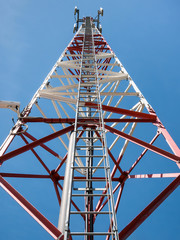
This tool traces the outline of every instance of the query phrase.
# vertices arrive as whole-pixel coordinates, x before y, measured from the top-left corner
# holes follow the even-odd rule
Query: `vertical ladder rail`
[[[111,236],[111,239],[118,240],[117,224],[116,220],[112,187],[106,140],[105,133],[99,87],[98,74],[96,61],[92,21],[90,17],[85,17],[84,30],[82,27],[83,41],[81,62],[80,77],[78,88],[78,95],[76,109],[76,113],[74,131],[74,155],[71,160],[71,170],[69,174],[69,181],[68,196],[66,214],[64,239],[66,240],[71,237],[79,239],[84,236],[84,240],[103,239]],[[80,226],[82,230],[76,229],[73,231],[73,223],[71,226],[71,218],[78,215],[83,215],[85,223],[84,226]],[[105,211],[98,212],[93,209],[99,197],[107,198],[108,203]],[[84,201],[84,210],[82,205],[81,207],[82,211],[73,211],[71,205],[71,200],[75,201],[75,197],[80,202]],[[106,228],[100,231],[96,227],[96,222],[99,217],[103,216],[101,221],[105,221]],[[98,104],[98,109],[94,110],[90,106],[85,106],[85,102],[91,103],[92,102]],[[85,176],[80,182],[78,177],[80,173]],[[84,130],[84,133],[80,138],[78,133]],[[96,123],[92,122],[92,117],[97,119]],[[98,183],[98,177],[101,177],[101,182]],[[79,163],[78,159],[82,159]],[[98,132],[98,137],[95,132]],[[95,173],[96,179],[94,176]]]
[[[73,178],[74,171],[73,169],[75,158],[76,149],[75,146],[74,146],[74,150],[73,148],[74,153],[70,163],[71,168],[68,174],[69,174],[69,186],[67,190],[68,191],[68,195],[66,207],[66,213],[64,227],[64,239],[67,240],[69,237],[69,226],[70,220],[69,222],[70,217],[71,201],[72,196]],[[78,98],[76,106],[75,124],[74,129],[73,139],[72,141],[74,145],[75,145],[75,144],[77,140],[77,136],[78,120],[78,111],[79,107],[80,89],[80,85],[81,81],[79,81],[78,88]],[[81,76],[82,68],[82,61],[83,57],[81,59],[81,63],[80,74]],[[84,48],[84,42],[83,44],[83,48]],[[61,220],[62,219],[58,220],[61,221]],[[82,50],[83,53],[83,49]]]
[[[102,108],[101,98],[100,94],[99,83],[99,79],[97,67],[97,64],[94,65],[96,66],[97,82],[97,86],[99,102],[100,112],[102,128],[103,140],[104,147],[106,159],[106,169],[105,173],[106,175],[106,179],[108,179],[108,181],[106,181],[106,185],[110,184],[109,185],[110,198],[112,210],[112,222],[110,219],[110,228],[114,231],[115,239],[119,239],[118,235],[117,222],[115,210],[114,198],[113,193],[112,183],[111,178],[110,169],[109,156],[108,158],[107,144],[105,132],[104,123]],[[95,63],[96,63],[95,47],[93,47],[95,59]],[[113,222],[113,226],[111,226],[112,224]],[[109,205],[109,200],[108,203]],[[93,39],[93,36],[92,37]]]

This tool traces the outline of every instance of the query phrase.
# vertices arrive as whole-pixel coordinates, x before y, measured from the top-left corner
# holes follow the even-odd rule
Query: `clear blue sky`
[[[103,35],[123,64],[146,98],[153,107],[175,141],[180,147],[180,124],[179,120],[180,116],[179,106],[180,100],[180,81],[179,77],[180,53],[180,14],[180,2],[177,0],[153,0],[149,1],[139,0],[128,0],[124,1],[116,0],[96,0],[86,1],[82,0],[76,1],[64,0],[30,0],[8,0],[4,1],[0,0],[0,7],[0,100],[21,101],[21,110],[27,105],[35,91],[40,85],[58,58],[73,36],[72,30],[73,30],[74,19],[73,12],[76,5],[80,8],[80,12],[81,16],[96,16],[97,8],[104,7],[104,16],[102,19]],[[178,212],[180,215],[179,204],[180,194],[178,188],[167,201],[154,213],[150,219],[129,238],[131,240],[141,240],[160,239],[167,240],[171,239],[176,240],[180,239],[179,222]],[[24,211],[8,197],[6,193],[0,189],[0,204],[1,208],[0,233],[0,239],[5,240],[16,239],[21,240],[40,239],[51,239],[45,231],[33,220],[26,214],[25,219],[20,219],[18,214]],[[17,116],[9,110],[0,109],[0,121],[1,125],[0,136],[0,144],[3,142],[13,124],[11,118]],[[58,213],[54,207],[45,215],[55,223]],[[6,222],[7,229],[1,228],[1,222]],[[45,193],[42,197],[47,197]],[[52,215],[56,211],[56,216]],[[19,231],[23,229],[23,234]],[[38,200],[34,205],[38,204]],[[6,204],[8,201],[8,209]]]

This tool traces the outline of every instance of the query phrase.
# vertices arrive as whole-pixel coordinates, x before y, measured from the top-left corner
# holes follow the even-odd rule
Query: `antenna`
[[[97,26],[98,30],[102,33],[102,26],[100,24],[100,14],[102,17],[104,12],[102,7],[101,9],[100,7],[100,10],[98,10],[98,14],[97,18],[98,16],[97,22]]]
[[[2,166],[0,173],[0,186],[35,220],[56,240],[126,240],[147,219],[180,184],[180,175],[175,168],[169,174],[169,166],[173,164],[180,168],[180,150],[164,127],[156,113],[141,92],[134,81],[130,76],[101,33],[100,16],[103,16],[103,9],[98,10],[98,15],[95,19],[90,16],[79,18],[79,10],[76,6],[74,12],[76,20],[74,31],[78,31],[63,52],[35,93],[29,103],[19,115],[18,119],[0,148],[0,166]],[[155,177],[156,179],[172,178],[171,182],[154,199],[154,191],[159,190],[158,179],[152,190],[148,188],[148,196],[143,192]],[[38,209],[42,209],[48,216],[52,208],[59,213],[59,223],[57,227],[47,219]],[[19,102],[0,101],[0,108],[9,108],[19,110]],[[34,181],[36,181],[40,192],[33,196],[37,208],[24,197],[34,193]],[[20,210],[13,219],[15,222],[18,215],[22,222],[26,222],[26,215]],[[11,184],[15,183],[13,179],[9,182],[8,178],[22,179],[17,191]],[[1,227],[9,228],[8,221],[6,226],[0,210],[1,220]],[[52,202],[47,198],[42,198],[41,193],[52,195]],[[2,195],[0,199],[5,201],[7,209],[10,201]],[[132,213],[136,217],[127,224],[124,216],[131,219]],[[141,212],[136,213],[138,208],[145,207]],[[28,228],[33,227],[32,223],[28,221]],[[83,21],[82,26],[78,30],[78,24]],[[124,226],[123,230],[118,223],[120,221]],[[144,179],[144,185],[138,183]],[[122,198],[126,205],[121,203]],[[168,162],[164,164],[163,158]],[[159,168],[161,173],[156,173]],[[148,205],[144,206],[146,201]],[[143,170],[147,171],[142,174]]]
[[[78,30],[79,26],[79,22],[84,22],[84,19],[80,19],[79,16],[79,8],[78,10],[77,6],[75,6],[74,13],[75,18],[76,22],[74,25],[73,32],[74,33]],[[92,20],[94,21],[92,22],[96,22],[97,24],[97,28],[100,32],[101,34],[102,32],[102,26],[100,24],[100,15],[103,16],[104,12],[103,8],[101,6],[99,10],[98,9],[98,14],[96,18]]]

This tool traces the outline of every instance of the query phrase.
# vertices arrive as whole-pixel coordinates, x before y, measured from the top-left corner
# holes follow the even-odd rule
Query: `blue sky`
[[[0,80],[1,84],[0,93],[0,100],[21,101],[21,110],[26,106],[30,99],[73,36],[72,30],[73,30],[74,19],[73,12],[76,5],[80,8],[80,12],[81,16],[96,16],[97,10],[100,6],[104,8],[104,16],[102,19],[103,35],[123,64],[146,98],[153,107],[176,143],[180,146],[179,104],[180,100],[180,84],[179,77],[180,49],[179,45],[180,41],[180,18],[179,14],[180,8],[180,2],[177,0],[160,0],[156,1],[130,0],[122,1],[114,0],[110,1],[106,0],[102,1],[95,0],[87,1],[81,0],[77,1],[47,0],[30,1],[26,0],[8,0],[4,1],[0,0]],[[157,210],[142,228],[138,229],[130,239],[167,239],[179,239],[180,235],[177,235],[179,227],[177,213],[180,194],[178,188],[175,193]],[[19,206],[13,207],[9,204],[7,219],[2,221],[11,221],[10,225],[11,231],[7,229],[0,229],[0,233],[2,240],[6,239],[9,240],[13,235],[15,239],[38,239],[40,236],[45,239],[51,239],[36,223],[32,223],[30,218],[26,218],[26,225],[22,221],[18,219],[19,225],[13,220],[19,211],[22,211]],[[16,119],[16,115],[9,110],[0,109],[0,121],[1,125],[0,144],[4,140],[13,124],[12,117]],[[1,199],[6,199],[6,193],[0,189]],[[5,208],[5,200],[1,201],[1,207]],[[23,233],[19,232],[23,225]],[[51,217],[50,211],[47,217]]]

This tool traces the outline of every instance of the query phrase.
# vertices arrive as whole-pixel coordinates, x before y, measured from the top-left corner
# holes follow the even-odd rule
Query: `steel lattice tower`
[[[180,151],[152,108],[100,32],[99,18],[102,8],[98,13],[98,20],[91,17],[79,18],[79,12],[76,8],[78,15],[77,24],[82,23],[74,37],[55,64],[25,109],[19,115],[18,120],[10,132],[0,149],[0,160],[1,166],[0,181],[1,187],[25,209],[54,239],[85,239],[89,240],[96,239],[127,239],[179,185],[180,181],[180,173],[164,173],[138,174],[136,170],[143,160],[149,153],[151,157],[167,158],[180,168]],[[123,229],[119,229],[119,223],[124,218],[117,212],[126,185],[126,181],[137,178],[175,178],[172,182],[157,196],[128,224]],[[60,208],[58,227],[56,227],[8,182],[5,178],[45,179],[52,181]],[[38,161],[42,169],[37,173],[9,172],[9,166],[8,162],[17,161],[20,156],[34,159],[34,166]],[[0,107],[11,107],[18,112],[20,107],[16,104],[0,103]],[[161,140],[166,144],[169,150],[161,149]]]

